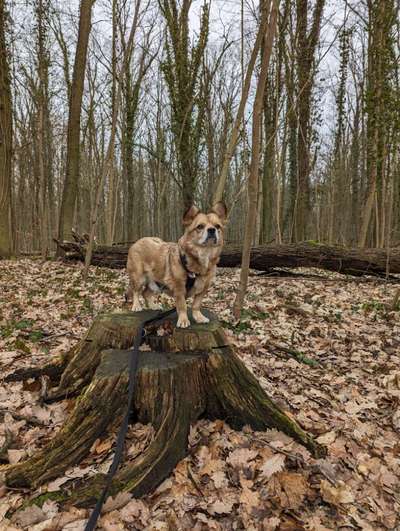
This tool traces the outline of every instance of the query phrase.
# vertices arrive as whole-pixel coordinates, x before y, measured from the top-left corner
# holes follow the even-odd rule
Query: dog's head
[[[210,212],[206,214],[199,211],[198,207],[192,206],[185,212],[183,219],[183,224],[185,228],[184,238],[192,244],[204,247],[223,246],[223,231],[226,223],[227,211],[225,204],[222,202],[217,202],[212,208]]]

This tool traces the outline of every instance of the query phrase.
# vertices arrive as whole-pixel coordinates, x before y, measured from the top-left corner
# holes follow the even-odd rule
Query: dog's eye
[[[200,224],[196,227],[197,229],[198,230],[203,230],[205,226],[204,224]]]
[[[221,225],[217,224],[216,223],[215,227],[218,231],[219,230],[221,229]]]

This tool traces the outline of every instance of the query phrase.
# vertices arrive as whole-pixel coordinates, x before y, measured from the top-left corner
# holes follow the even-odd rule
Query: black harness
[[[180,262],[186,273],[186,282],[185,286],[186,290],[186,296],[194,286],[197,276],[199,276],[195,273],[189,270],[187,264],[187,258],[185,254],[181,253],[180,254]],[[160,292],[164,292],[168,289],[167,286],[157,281],[155,281],[155,283],[160,291]]]
[[[187,264],[187,258],[185,254],[181,253],[180,254],[180,260],[182,265],[185,270],[187,275],[186,284],[186,293],[188,293],[194,285],[196,280],[197,274],[189,270]]]

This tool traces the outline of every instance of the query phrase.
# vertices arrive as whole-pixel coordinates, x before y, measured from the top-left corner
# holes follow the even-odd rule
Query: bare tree
[[[184,209],[188,208],[193,204],[198,173],[199,151],[204,126],[205,100],[201,85],[201,70],[204,52],[207,42],[209,27],[209,8],[208,4],[203,4],[200,28],[200,33],[197,43],[191,47],[189,35],[189,11],[193,0],[183,0],[179,8],[177,0],[159,0],[159,4],[167,25],[167,33],[165,43],[165,58],[162,64],[162,68],[169,91],[171,102],[171,124],[175,142],[180,179],[182,188],[183,204]]]
[[[231,134],[224,156],[223,164],[218,181],[213,200],[214,203],[222,200],[225,186],[228,175],[230,165],[235,148],[236,148],[242,123],[251,83],[251,81],[256,61],[266,30],[268,22],[267,12],[263,11],[261,15],[261,19],[256,38],[247,68],[242,90],[239,104]]]
[[[80,11],[78,39],[77,43],[71,89],[69,108],[68,133],[67,140],[67,150],[66,173],[60,211],[59,228],[59,239],[62,240],[70,236],[73,224],[78,187],[79,175],[80,141],[81,112],[87,54],[88,43],[91,25],[92,7],[96,0],[81,0]]]
[[[274,37],[275,37],[279,0],[267,0],[259,7],[267,12],[268,23],[266,31],[260,71],[253,108],[252,137],[252,149],[250,171],[248,182],[248,208],[243,245],[241,270],[239,286],[235,300],[233,311],[236,318],[239,319],[243,305],[245,295],[247,288],[250,260],[250,250],[254,238],[257,215],[259,179],[260,150],[263,102],[268,69]]]
[[[325,0],[316,0],[310,29],[308,31],[308,23],[309,4],[308,0],[297,0],[296,4],[297,26],[296,30],[297,38],[297,47],[296,51],[298,83],[297,98],[298,128],[297,133],[297,186],[295,202],[293,206],[294,214],[294,236],[297,241],[305,240],[307,235],[310,206],[310,185],[309,181],[311,165],[310,161],[311,155],[310,151],[311,129],[310,119],[311,111],[311,100],[315,76],[315,55],[319,39],[321,23]]]
[[[12,105],[11,94],[10,71],[8,57],[8,51],[6,43],[6,19],[7,15],[6,10],[5,0],[0,0],[0,257],[7,257],[11,254],[12,246],[11,219],[11,186],[12,164]]]

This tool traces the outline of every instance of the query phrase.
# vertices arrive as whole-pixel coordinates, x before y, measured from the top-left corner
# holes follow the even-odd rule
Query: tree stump
[[[113,480],[110,496],[124,489],[137,497],[151,491],[169,475],[178,462],[185,456],[190,425],[201,417],[224,420],[237,430],[247,424],[256,429],[277,428],[305,446],[316,457],[325,455],[325,448],[321,446],[267,396],[253,375],[235,354],[215,316],[205,311],[210,320],[208,324],[194,324],[188,329],[176,329],[176,316],[147,326],[144,342],[149,345],[151,351],[140,351],[135,386],[134,407],[131,420],[152,424],[155,436],[146,449],[132,461],[122,465]],[[5,473],[7,486],[14,488],[34,488],[63,474],[66,469],[79,463],[89,452],[94,441],[121,420],[127,400],[130,348],[139,325],[144,319],[157,316],[157,311],[110,313],[98,316],[84,339],[63,358],[68,360],[57,386],[49,392],[48,400],[56,400],[68,396],[80,394],[69,418],[50,443],[27,461],[8,467]],[[71,492],[61,490],[49,496],[61,502],[66,501],[82,506],[89,506],[98,498],[105,481],[105,474],[97,474]]]

